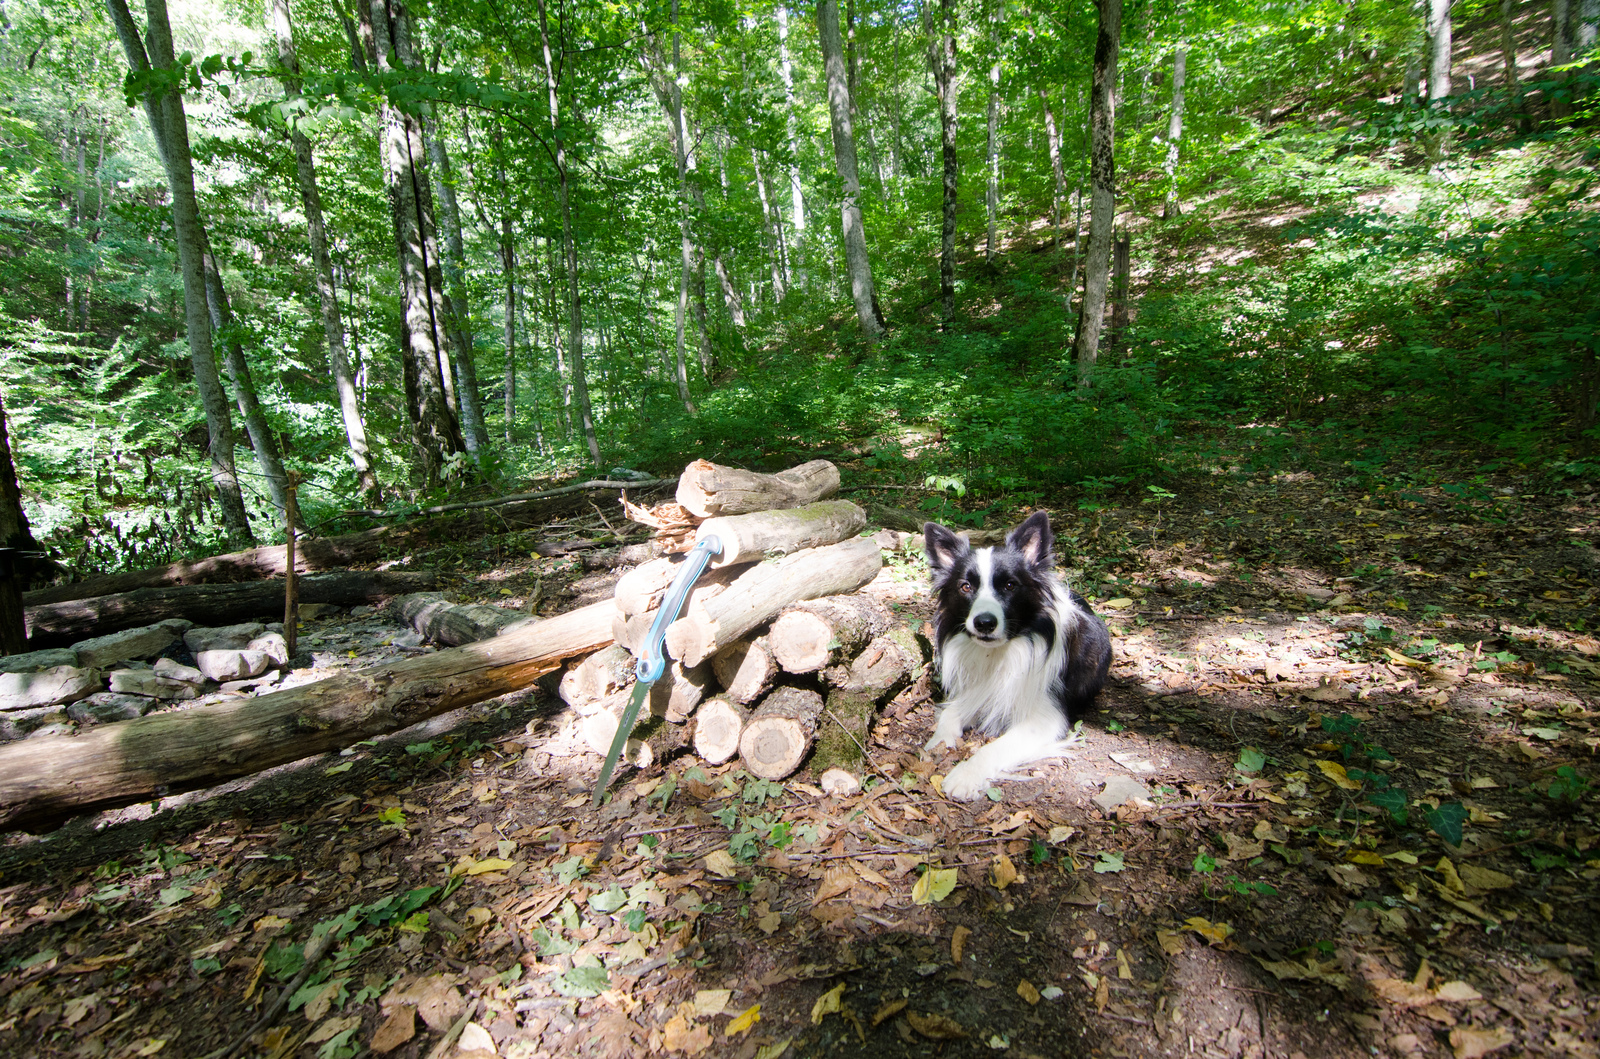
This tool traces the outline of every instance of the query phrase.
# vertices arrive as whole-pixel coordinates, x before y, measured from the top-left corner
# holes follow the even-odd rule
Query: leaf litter
[[[586,808],[597,759],[559,744],[545,700],[526,694],[488,705],[422,752],[360,747],[352,769],[252,796],[249,787],[145,819],[126,811],[40,841],[13,837],[0,854],[0,1049],[43,1055],[206,1055],[249,1034],[245,1053],[311,1057],[428,1054],[448,1038],[455,1054],[548,1055],[919,1055],[931,1046],[1036,1055],[1491,1055],[1522,1041],[1548,1054],[1589,1058],[1597,1053],[1600,850],[1596,827],[1600,645],[1592,632],[1595,564],[1568,544],[1595,531],[1595,499],[1517,496],[1514,527],[1428,488],[1357,496],[1309,475],[1223,476],[1202,502],[1250,513],[1228,527],[1182,496],[1164,510],[1160,535],[1146,531],[1141,510],[1109,511],[1064,548],[1098,576],[1076,581],[1101,599],[1118,647],[1113,681],[1079,751],[996,788],[1001,800],[957,806],[936,793],[953,757],[929,763],[915,753],[933,723],[927,685],[890,703],[873,732],[861,791],[826,799],[807,773],[757,791],[739,768],[671,760],[622,783],[599,813]],[[1094,795],[1133,772],[1150,795],[1100,809]],[[304,966],[313,935],[329,937],[327,954]]]

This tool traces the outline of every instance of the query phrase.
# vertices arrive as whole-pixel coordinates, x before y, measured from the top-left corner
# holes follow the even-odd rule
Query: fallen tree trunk
[[[199,625],[228,625],[267,616],[275,622],[283,611],[285,586],[282,579],[229,584],[168,586],[26,608],[30,650],[68,645],[83,639],[174,618],[185,618]],[[435,588],[438,578],[430,572],[390,572],[354,571],[299,578],[298,585],[299,602],[346,605]]]
[[[873,579],[883,565],[881,549],[871,539],[859,538],[828,546],[797,552],[778,560],[754,566],[731,583],[726,590],[700,603],[692,595],[683,616],[667,629],[666,651],[689,667],[697,665],[723,647],[736,642],[757,627],[773,618],[791,602],[854,591]]]
[[[743,728],[739,741],[740,758],[746,770],[762,779],[777,780],[787,777],[798,768],[815,738],[823,705],[823,699],[816,691],[783,685],[770,693],[756,708]]]
[[[527,614],[485,604],[455,604],[446,600],[438,593],[414,593],[391,601],[389,608],[421,635],[437,643],[453,647],[501,635],[510,628],[524,622],[531,624],[539,619]]]
[[[795,507],[817,501],[838,491],[841,477],[836,466],[825,460],[817,460],[774,474],[767,474],[717,465],[702,459],[689,464],[680,476],[676,494],[677,502],[690,512],[701,517],[738,514]]]
[[[368,669],[277,692],[99,726],[77,735],[43,736],[0,746],[0,829],[36,825],[84,810],[99,809],[211,785],[404,728],[423,719],[526,687],[572,657],[593,651],[609,643],[612,608],[608,600],[551,618],[505,636]]]

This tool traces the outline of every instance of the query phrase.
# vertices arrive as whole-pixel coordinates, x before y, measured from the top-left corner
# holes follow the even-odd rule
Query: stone
[[[59,648],[23,653],[0,657],[0,673],[23,673],[61,666],[79,667],[80,660],[76,650],[69,648]]]
[[[152,671],[159,677],[192,685],[199,686],[205,683],[206,677],[199,669],[184,665],[168,658],[157,659]]]
[[[281,633],[268,631],[252,639],[247,645],[246,650],[259,651],[267,654],[276,666],[284,666],[289,664],[289,656],[287,642]]]
[[[95,668],[105,668],[111,663],[133,659],[146,659],[158,654],[177,641],[182,633],[173,620],[123,631],[83,641],[73,645],[79,656],[79,665]]]
[[[160,707],[160,701],[149,697],[108,692],[98,692],[79,701],[76,706],[86,707],[91,710],[130,709],[137,710],[136,716]]]
[[[258,650],[238,650],[211,649],[194,652],[196,665],[205,676],[220,683],[244,679],[260,675],[271,666],[273,659],[266,652]]]
[[[376,608],[370,605],[362,604],[352,607],[348,612],[350,617],[355,618],[362,618],[371,616],[375,613]]]
[[[102,697],[97,695],[73,704],[67,709],[67,717],[81,725],[105,723],[137,718],[143,715],[144,710],[140,703],[154,701],[135,696],[122,696],[108,695],[104,697],[115,701],[95,703],[91,700]]]
[[[1108,814],[1118,807],[1138,801],[1148,802],[1151,798],[1151,793],[1145,785],[1132,777],[1118,776],[1107,780],[1103,791],[1091,799],[1104,812]]]
[[[119,669],[111,672],[108,677],[109,689],[112,693],[156,697],[160,682],[160,679],[153,670],[137,669]]]
[[[194,628],[185,633],[184,641],[189,650],[197,656],[203,651],[245,649],[251,640],[260,635],[266,630],[266,626],[258,622],[252,622],[223,627]]]
[[[100,670],[70,666],[57,666],[39,672],[0,674],[0,710],[18,710],[69,704],[104,687]]]
[[[114,693],[181,701],[196,698],[201,693],[198,685],[185,681],[162,676],[156,670],[138,669],[123,669],[114,671],[109,676],[109,690]]]

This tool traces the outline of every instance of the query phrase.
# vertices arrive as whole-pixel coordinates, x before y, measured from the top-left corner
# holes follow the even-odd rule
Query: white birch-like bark
[[[1188,51],[1186,42],[1180,40],[1175,48],[1173,61],[1172,102],[1167,131],[1167,146],[1164,169],[1168,185],[1163,217],[1167,219],[1178,216],[1180,212],[1177,185],[1177,169],[1180,158],[1184,113],[1187,57]]]
[[[806,227],[803,191],[799,166],[800,149],[795,104],[792,65],[788,44],[788,13],[786,3],[780,1],[775,10],[778,33],[781,75],[785,93],[786,130],[790,154],[789,171],[791,206],[791,215],[789,244],[793,254],[798,255],[802,249]],[[795,273],[791,271],[789,278],[791,283],[795,282]]]
[[[1059,128],[1045,88],[1040,86],[1037,90],[1041,103],[1046,133],[1047,147],[1054,183],[1051,218],[1055,247],[1059,250],[1062,244],[1061,207],[1066,195],[1066,181],[1062,156],[1062,140]]]
[[[1451,95],[1452,35],[1451,11],[1453,0],[1429,0],[1429,10],[1427,23],[1428,61],[1428,92],[1430,103]]]

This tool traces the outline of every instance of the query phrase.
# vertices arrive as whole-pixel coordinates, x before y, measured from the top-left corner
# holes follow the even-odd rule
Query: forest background
[[[1593,53],[1600,8],[1594,1],[1104,0],[845,0],[802,5],[515,0],[299,4],[193,0],[130,12],[124,0],[2,0],[0,31],[0,389],[27,515],[36,539],[77,573],[150,564],[281,534],[284,481],[297,475],[306,524],[329,529],[347,508],[413,508],[448,492],[508,492],[507,483],[623,468],[674,472],[689,457],[770,469],[820,455],[850,462],[857,484],[911,488],[929,515],[964,524],[1068,495],[1088,509],[1119,488],[1141,498],[1196,472],[1317,462],[1353,483],[1444,475],[1457,491],[1512,467],[1560,486],[1596,476],[1600,245]]]

